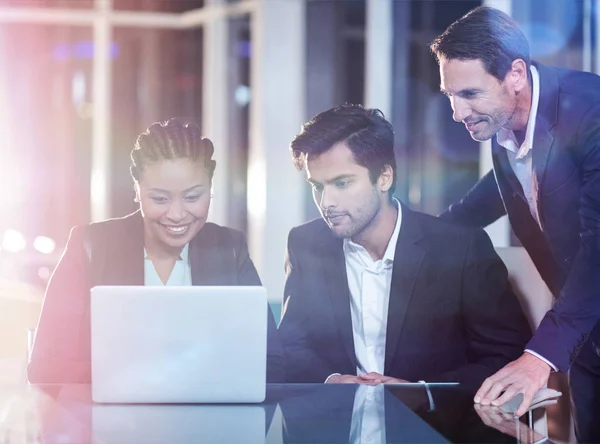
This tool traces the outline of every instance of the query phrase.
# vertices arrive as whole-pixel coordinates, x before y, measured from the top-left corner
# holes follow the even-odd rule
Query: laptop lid
[[[196,286],[174,287],[132,286],[98,286],[91,289],[91,344],[92,398],[94,402],[107,403],[222,403],[263,402],[266,391],[267,300],[265,287],[210,287]]]

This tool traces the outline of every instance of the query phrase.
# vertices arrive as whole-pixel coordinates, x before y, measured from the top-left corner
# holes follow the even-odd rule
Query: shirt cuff
[[[342,375],[339,373],[332,373],[334,374],[329,375],[324,382],[325,383],[327,383],[332,376]]]
[[[431,392],[428,385],[426,381],[422,380],[421,380],[417,383],[424,384],[428,398],[429,402],[429,410],[430,412],[435,411],[435,404],[432,397]]]
[[[547,364],[552,368],[554,372],[557,372],[558,370],[556,366],[551,362],[542,356],[535,352],[529,349],[525,349],[524,351],[532,355],[541,360]]]

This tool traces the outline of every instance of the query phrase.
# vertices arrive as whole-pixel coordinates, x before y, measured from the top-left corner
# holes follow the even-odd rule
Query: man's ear
[[[522,59],[515,59],[512,63],[509,71],[506,76],[506,79],[509,80],[511,86],[513,90],[517,93],[524,91],[528,84],[528,71],[526,62]]]
[[[386,164],[383,168],[379,176],[377,183],[378,187],[381,192],[387,193],[392,186],[393,180],[393,170],[391,166]]]

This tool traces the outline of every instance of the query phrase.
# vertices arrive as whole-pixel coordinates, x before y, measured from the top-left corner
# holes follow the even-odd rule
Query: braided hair
[[[131,158],[130,172],[134,182],[138,183],[146,166],[157,161],[187,158],[193,161],[201,161],[206,168],[210,181],[212,179],[216,165],[216,161],[212,159],[214,148],[210,139],[202,137],[199,127],[194,123],[176,118],[172,118],[166,121],[152,123],[147,130],[138,136],[130,156]]]

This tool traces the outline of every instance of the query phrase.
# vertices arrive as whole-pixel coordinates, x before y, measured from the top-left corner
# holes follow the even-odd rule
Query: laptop
[[[91,289],[91,348],[92,400],[97,403],[258,403],[264,401],[266,394],[267,301],[265,287],[189,286],[181,287],[128,286],[98,286]]]

